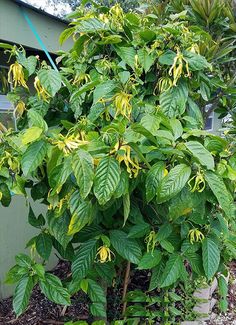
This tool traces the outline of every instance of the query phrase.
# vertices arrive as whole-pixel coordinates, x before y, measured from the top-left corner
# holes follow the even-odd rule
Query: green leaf
[[[45,158],[47,151],[47,144],[44,140],[40,140],[33,143],[27,148],[22,157],[21,163],[22,165],[22,169],[25,176],[28,176],[39,167],[42,163],[44,158]]]
[[[84,150],[78,150],[73,157],[72,164],[72,168],[74,172],[80,191],[80,193],[81,197],[85,199],[87,197],[91,190],[93,184],[94,174],[93,158],[92,157],[89,153]]]
[[[48,228],[50,229],[48,229],[51,235],[59,242],[61,246],[65,249],[72,238],[72,237],[67,234],[70,221],[69,213],[65,212],[61,215],[59,217],[53,213],[49,212],[47,216]]]
[[[90,306],[90,311],[93,316],[98,317],[106,318],[106,312],[105,305],[101,303],[91,303]]]
[[[104,157],[99,163],[96,172],[94,182],[94,193],[100,205],[103,205],[110,200],[118,185],[120,180],[120,168],[119,164],[115,158],[109,157]]]
[[[149,288],[148,290],[151,291],[157,288],[158,287],[160,287],[161,282],[160,282],[163,271],[163,262],[162,262],[157,265],[157,266],[152,269],[152,273],[150,281]]]
[[[51,69],[41,69],[38,73],[38,77],[42,85],[53,98],[60,89],[62,84],[62,81],[60,73],[58,71]]]
[[[197,275],[204,276],[203,264],[202,260],[202,256],[199,255],[199,254],[192,252],[187,252],[186,255],[188,261],[189,261],[192,271],[196,273]]]
[[[143,116],[140,122],[141,125],[153,135],[155,136],[157,135],[156,131],[159,129],[160,123],[160,118],[154,115],[147,114]]]
[[[160,182],[164,176],[165,165],[163,161],[162,163],[161,161],[153,165],[147,174],[145,184],[146,192],[146,196],[147,202],[149,202],[153,199],[156,194],[158,186]]]
[[[95,18],[89,18],[85,20],[79,20],[77,24],[76,25],[76,32],[79,33],[96,33],[101,31],[105,31],[109,29],[107,25],[101,21]]]
[[[192,153],[193,157],[197,159],[198,160],[200,164],[206,167],[209,169],[213,170],[215,166],[214,161],[214,159],[210,152],[199,142],[197,141],[188,141],[190,142],[186,142],[185,145],[190,152]]]
[[[52,240],[50,235],[46,233],[41,233],[41,234],[37,236],[36,241],[36,249],[38,253],[43,259],[48,260],[51,253],[52,247]]]
[[[180,276],[181,271],[182,267],[182,259],[180,255],[176,254],[171,254],[168,261],[167,260],[166,266],[161,277],[161,283],[160,287],[163,288],[171,285],[175,283]]]
[[[141,255],[141,250],[137,242],[133,239],[128,238],[126,233],[122,231],[118,230],[112,230],[110,233],[110,238],[112,246],[113,246],[118,253],[120,255],[125,259],[135,264],[138,264],[142,254]]]
[[[31,128],[33,127],[37,127],[41,129],[45,132],[49,129],[48,128],[46,121],[43,118],[41,114],[35,110],[31,109],[29,111],[28,109],[27,115],[28,119],[28,123]]]
[[[122,42],[122,36],[118,35],[110,35],[108,36],[102,37],[102,40],[97,42],[97,43],[102,45],[107,44],[117,44]]]
[[[7,185],[8,184],[2,183],[0,183],[0,195],[1,193],[0,198],[1,198],[0,200],[2,204],[4,207],[8,207],[10,205],[11,201],[11,193]]]
[[[94,80],[94,81],[89,82],[83,85],[78,89],[74,92],[72,94],[70,100],[70,102],[72,102],[82,95],[84,93],[92,89],[98,84],[99,84],[99,81],[98,80]]]
[[[155,32],[149,29],[146,29],[140,32],[140,37],[146,42],[152,41],[155,38],[156,34]]]
[[[30,204],[29,209],[28,220],[29,224],[33,226],[34,227],[39,228],[45,224],[45,220],[42,214],[41,213],[38,217],[38,219],[35,215],[31,207],[31,206]]]
[[[132,47],[120,47],[116,46],[115,49],[117,53],[124,62],[128,65],[134,70],[135,68],[135,62],[136,50]]]
[[[31,258],[28,255],[24,254],[21,253],[21,254],[16,255],[15,260],[16,260],[16,264],[22,267],[27,268],[31,268],[32,262]]]
[[[59,44],[61,45],[69,38],[73,35],[75,31],[75,27],[69,27],[71,28],[67,28],[60,34],[59,39]]]
[[[199,107],[198,106],[191,98],[188,98],[188,115],[196,120],[196,122],[199,127],[199,129],[202,129],[204,124],[203,117]]]
[[[158,60],[161,65],[172,65],[176,56],[176,53],[170,50],[168,50],[160,56]]]
[[[24,52],[22,51],[18,51],[17,56],[17,60],[28,72],[28,76],[31,76],[35,71],[37,64],[38,61],[36,56],[29,56],[27,59]]]
[[[15,265],[7,272],[6,277],[4,283],[9,284],[14,284],[18,282],[24,276],[28,274],[28,269],[26,268],[22,268],[21,266],[17,265]]]
[[[86,41],[89,40],[89,36],[84,34],[85,35],[81,35],[74,43],[73,50],[76,51],[76,52],[79,57],[84,49]]]
[[[221,297],[226,298],[227,298],[228,292],[228,285],[226,279],[223,275],[220,275],[220,277],[218,279],[219,293]]]
[[[98,84],[93,93],[93,105],[94,105],[98,102],[103,98],[111,98],[114,90],[116,89],[118,85],[116,81],[114,80],[108,80]]]
[[[179,116],[183,114],[185,112],[186,104],[188,97],[188,89],[186,83],[182,82],[179,82],[177,86],[173,87],[168,90],[161,93],[160,96],[160,104],[161,110],[166,116],[170,118]]]
[[[105,293],[102,287],[96,282],[94,280],[88,279],[88,292],[89,298],[90,298],[92,302],[99,302],[105,304],[106,302],[106,298]]]
[[[161,252],[157,250],[152,251],[154,252],[148,252],[144,254],[140,261],[138,265],[138,269],[142,270],[147,269],[151,269],[158,265],[160,263],[162,256]]]
[[[146,74],[150,69],[151,67],[154,63],[156,59],[157,58],[153,55],[149,54],[147,50],[145,48],[141,48],[143,49],[138,50],[138,58]]]
[[[158,203],[162,203],[167,201],[172,198],[176,195],[182,190],[189,178],[191,173],[191,168],[188,166],[184,164],[180,164],[171,169],[168,175],[163,178],[159,185],[157,189],[157,199]]]
[[[212,240],[208,238],[205,238],[202,243],[202,250],[203,266],[207,279],[209,280],[214,276],[218,269],[220,261],[220,252],[219,248],[216,243]]]
[[[150,131],[149,131],[144,127],[140,124],[138,123],[133,123],[131,126],[132,130],[143,135],[144,136],[154,144],[156,145],[157,144],[157,140],[156,139],[152,134]]]
[[[114,265],[114,263],[110,262],[106,262],[108,263],[96,263],[95,265],[95,269],[101,279],[105,280],[108,285],[108,286],[112,286],[112,282],[114,278],[116,275],[116,271]]]
[[[24,277],[20,279],[16,287],[13,300],[13,309],[17,316],[19,316],[26,310],[34,285],[32,277],[26,276],[24,276]]]
[[[41,264],[34,264],[32,267],[32,268],[38,276],[39,278],[44,279],[45,277],[45,269],[43,265]]]
[[[72,264],[72,273],[74,278],[80,280],[84,278],[87,274],[94,261],[96,255],[97,247],[96,242],[97,244],[97,240],[93,239],[91,239],[79,246],[79,249],[75,256],[74,260]]]
[[[37,60],[36,56],[29,56],[26,60],[23,65],[28,71],[29,76],[31,76],[35,71],[37,64],[38,60]]]
[[[48,176],[48,178],[49,184],[52,189],[51,193],[50,191],[50,196],[52,196],[59,193],[62,187],[66,182],[71,173],[71,157],[66,157],[64,160],[64,162],[58,165],[53,168]]]
[[[233,200],[231,195],[227,189],[225,184],[222,178],[213,172],[211,171],[206,171],[205,174],[205,178],[209,186],[216,197],[221,207],[229,218],[234,218],[235,210],[233,203]]]
[[[127,172],[123,170],[124,171],[121,171],[119,184],[118,185],[114,193],[114,198],[119,198],[123,195],[127,194],[129,189],[129,176]]]
[[[147,234],[150,230],[150,225],[147,223],[141,222],[143,223],[139,223],[131,227],[129,232],[127,236],[129,238],[140,238]]]
[[[14,46],[7,43],[4,43],[0,42],[0,48],[7,49],[12,49],[13,47]]]
[[[39,139],[43,131],[41,128],[34,126],[35,127],[28,128],[24,133],[21,139],[22,139],[22,143],[25,145],[27,144],[35,141]]]
[[[170,236],[173,230],[173,228],[171,224],[170,223],[166,223],[162,225],[161,225],[157,232],[156,237],[155,239],[160,242],[164,240]]]
[[[172,132],[174,136],[174,140],[176,140],[182,136],[183,132],[183,128],[181,122],[177,119],[174,118],[170,120],[170,124],[172,129]]]
[[[162,240],[160,243],[161,247],[165,250],[170,253],[173,253],[175,249],[173,245],[168,241],[166,240]]]
[[[123,225],[124,227],[129,216],[130,210],[130,195],[131,194],[127,193],[123,196],[123,203],[124,213],[123,211],[124,215],[124,221]]]
[[[199,54],[192,52],[188,51],[184,51],[184,57],[187,61],[189,65],[190,70],[195,71],[197,71],[202,70],[206,68],[210,68],[212,66],[207,62],[206,58]]]
[[[84,279],[80,281],[80,287],[83,292],[87,294],[88,292],[88,279]]]
[[[71,210],[72,215],[69,226],[68,231],[68,235],[73,235],[78,232],[84,227],[92,222],[94,215],[94,208],[91,202],[89,201],[85,201],[83,202],[78,204],[76,208],[73,207],[72,212]]]
[[[70,296],[67,290],[63,287],[61,282],[59,278],[52,274],[48,273],[45,274],[45,279],[39,281],[40,288],[46,297],[57,304],[64,305],[69,305],[71,304],[70,300]]]

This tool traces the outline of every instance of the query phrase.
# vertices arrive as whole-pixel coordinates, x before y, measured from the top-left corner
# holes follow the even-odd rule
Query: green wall
[[[13,1],[9,0],[0,0],[0,40],[7,42],[11,42],[36,49],[40,49],[39,45],[33,33],[26,22],[23,16],[19,6]],[[29,17],[36,29],[39,35],[43,41],[46,47],[49,52],[55,52],[59,50],[67,50],[71,48],[73,43],[72,40],[68,40],[60,47],[58,40],[60,33],[68,26],[64,22],[50,17],[43,14],[27,8],[24,8],[25,11]]]
[[[13,293],[14,287],[3,283],[6,273],[15,263],[14,256],[19,253],[28,253],[28,251],[24,248],[28,240],[38,233],[38,230],[34,228],[27,223],[28,213],[28,207],[25,198],[21,196],[13,196],[11,206],[6,208],[0,206],[0,219],[1,223],[0,236],[0,298],[5,298],[9,296]],[[39,204],[32,203],[33,210],[37,214],[45,212],[45,206]],[[57,261],[56,257],[53,253],[48,265],[49,270],[56,265]]]

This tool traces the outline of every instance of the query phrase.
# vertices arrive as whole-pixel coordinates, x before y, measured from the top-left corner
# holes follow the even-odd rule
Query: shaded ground
[[[75,295],[72,299],[72,305],[65,310],[63,310],[63,307],[55,304],[49,301],[40,291],[37,286],[33,291],[27,311],[18,319],[15,318],[15,314],[12,310],[12,299],[10,298],[0,302],[0,325],[6,325],[10,324],[19,325],[61,325],[65,322],[69,320],[88,320],[89,316],[88,309],[87,300],[86,296],[81,293],[79,295]],[[60,277],[61,279],[65,279],[69,272],[68,268],[68,264],[64,262],[60,262],[55,269],[53,273]]]
[[[12,309],[12,299],[10,298],[0,302],[0,325],[6,325],[10,324],[17,325],[62,325],[67,321],[86,320],[90,323],[87,297],[82,293],[75,295],[72,299],[72,305],[66,308],[66,309],[49,301],[45,297],[40,291],[38,287],[36,287],[33,292],[28,309],[19,319],[15,319],[15,315]],[[236,325],[236,261],[231,264],[231,277],[228,300],[229,298],[229,309],[226,315],[219,314],[213,319],[204,325]],[[108,308],[108,317],[110,313],[118,318],[121,313],[120,304],[122,293],[122,288],[118,288],[108,293],[108,306],[109,307],[109,299],[113,306],[112,310]],[[129,286],[129,290],[140,289],[147,286],[147,277],[144,273],[140,273],[132,282]],[[60,261],[53,273],[60,277],[62,279],[66,279],[70,271],[67,263]],[[214,312],[218,313],[217,307]]]
[[[230,270],[231,276],[229,282],[229,288],[228,299],[229,305],[228,312],[225,314],[220,314],[216,306],[214,312],[219,315],[215,316],[213,313],[213,318],[211,321],[207,322],[207,325],[236,325],[236,261],[233,261],[230,266]]]

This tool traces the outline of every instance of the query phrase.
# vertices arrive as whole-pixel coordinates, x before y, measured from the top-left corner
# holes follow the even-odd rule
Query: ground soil
[[[72,305],[66,308],[66,309],[49,301],[40,291],[37,286],[33,291],[27,311],[17,319],[12,309],[12,298],[6,299],[0,302],[0,325],[6,325],[10,324],[17,325],[62,325],[67,321],[86,320],[90,324],[88,302],[86,295],[80,293],[72,297]],[[214,312],[218,314],[215,318],[204,324],[209,325],[219,325],[223,324],[228,325],[236,325],[236,262],[232,262],[230,267],[231,271],[231,276],[229,292],[229,309],[226,315],[219,314],[216,306]],[[110,299],[113,304],[113,311],[110,310],[113,317],[115,313],[118,318],[121,313],[121,306],[120,304],[122,296],[122,288],[118,288],[108,293],[109,300],[108,301],[108,308]],[[71,271],[67,262],[60,261],[57,266],[52,272],[62,279],[66,279]],[[129,290],[139,289],[143,289],[143,286],[147,287],[147,275],[141,273],[138,277],[134,277],[134,281],[129,286]],[[117,300],[117,305],[114,304],[114,300]]]

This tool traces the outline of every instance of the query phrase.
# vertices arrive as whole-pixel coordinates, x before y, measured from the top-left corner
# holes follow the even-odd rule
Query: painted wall
[[[13,294],[14,287],[11,285],[7,285],[3,283],[7,272],[15,263],[14,258],[16,254],[21,253],[29,253],[25,248],[27,241],[35,235],[39,233],[39,231],[28,224],[27,220],[28,218],[28,209],[25,198],[21,196],[17,195],[12,198],[12,202],[10,207],[5,208],[0,205],[0,219],[1,223],[0,236],[0,299],[5,298]],[[39,203],[32,203],[33,209],[36,215],[45,211],[45,206]],[[56,265],[57,261],[56,257],[53,253],[48,265],[48,269],[52,268]]]
[[[38,43],[33,33],[26,22],[22,14],[20,7],[14,2],[10,0],[0,0],[0,40],[19,44],[33,48],[38,49],[40,48]],[[61,48],[58,41],[59,36],[63,30],[68,26],[61,21],[55,19],[34,11],[25,7],[25,12],[26,12],[44,43],[48,51],[53,53],[59,50],[67,50],[71,48],[73,44],[72,40],[67,40]]]

